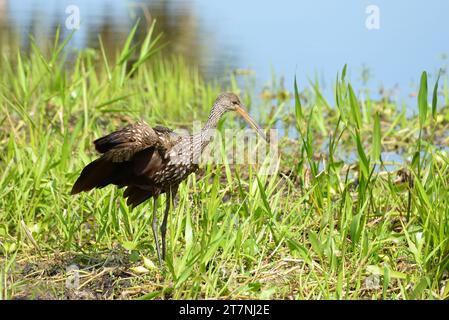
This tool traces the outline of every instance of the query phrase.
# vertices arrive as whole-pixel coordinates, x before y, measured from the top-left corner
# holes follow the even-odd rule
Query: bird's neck
[[[208,144],[212,141],[215,134],[215,130],[217,126],[220,119],[226,111],[220,108],[213,107],[206,123],[200,132],[192,136],[193,140],[193,146],[200,146],[199,150],[195,150],[201,153]]]
[[[225,110],[214,106],[211,111],[205,125],[202,130],[202,131],[206,131],[211,129],[215,129],[217,126],[220,119],[223,115],[225,112]]]

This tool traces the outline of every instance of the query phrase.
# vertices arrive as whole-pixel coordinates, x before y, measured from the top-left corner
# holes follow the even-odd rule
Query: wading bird
[[[137,122],[94,141],[95,148],[102,156],[85,166],[70,192],[74,194],[96,188],[102,188],[110,184],[116,185],[120,188],[127,186],[123,195],[127,200],[127,204],[134,207],[151,198],[154,202],[152,222],[152,229],[156,244],[157,253],[160,266],[165,258],[166,244],[166,228],[168,215],[178,189],[179,184],[198,168],[199,157],[212,138],[210,130],[215,129],[221,117],[228,111],[234,111],[239,114],[266,140],[265,136],[262,130],[244,109],[238,97],[232,93],[222,93],[215,101],[206,124],[199,134],[187,135],[178,135],[170,129],[159,126],[152,128],[142,121]],[[166,193],[166,205],[162,223],[160,227],[162,239],[162,255],[160,249],[157,229],[158,225],[156,205],[158,195]]]

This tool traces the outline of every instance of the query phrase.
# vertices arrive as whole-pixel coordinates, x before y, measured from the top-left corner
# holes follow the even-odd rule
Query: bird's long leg
[[[163,221],[160,228],[161,232],[162,240],[162,259],[165,260],[166,246],[166,233],[167,221],[170,211],[170,205],[172,205],[172,210],[174,207],[174,200],[176,195],[177,189],[172,187],[169,192],[167,192],[166,202],[166,206],[164,214]]]
[[[153,233],[155,240],[157,253],[160,266],[162,267],[162,262],[159,244],[158,233],[158,227],[157,210],[157,197],[154,197],[154,205],[153,212],[152,227]]]

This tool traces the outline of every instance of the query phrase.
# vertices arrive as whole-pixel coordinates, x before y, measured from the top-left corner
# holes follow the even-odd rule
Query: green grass
[[[437,98],[446,106],[449,100],[447,78],[440,77],[440,91],[434,88],[431,103],[427,100],[427,75],[423,73],[417,104],[418,116],[406,117],[403,107],[385,99],[377,101],[366,95],[362,101],[346,78],[346,66],[335,81],[335,102],[325,101],[317,82],[301,89],[296,82],[293,96],[283,88],[258,103],[249,91],[237,87],[235,79],[231,78],[231,88],[220,88],[218,82],[206,83],[195,68],[186,65],[181,58],[164,55],[157,51],[158,43],[150,35],[140,47],[133,47],[129,39],[115,59],[109,59],[103,50],[81,52],[70,66],[62,62],[63,47],[57,44],[46,55],[34,46],[28,57],[17,53],[3,53],[0,64],[0,299],[28,298],[175,299],[231,298],[238,299],[447,299],[449,295],[448,274],[449,252],[449,155],[440,146],[447,145],[448,107],[438,107]],[[205,120],[214,99],[221,91],[230,89],[241,94],[266,127],[274,126],[277,119],[286,128],[293,127],[298,138],[280,137],[281,157],[279,168],[272,175],[263,175],[261,166],[207,165],[180,186],[178,204],[169,220],[166,270],[158,269],[151,227],[151,203],[129,210],[121,196],[123,191],[110,187],[77,196],[69,196],[70,189],[83,166],[96,157],[92,145],[94,139],[131,121],[143,118],[149,123],[188,128],[192,120]],[[384,162],[384,152],[396,152],[406,159],[402,165]],[[73,275],[66,269],[73,264],[80,268],[78,287],[69,285]],[[399,167],[410,177],[398,184],[394,183]],[[237,126],[230,115],[221,127]],[[161,197],[159,215],[164,210]]]

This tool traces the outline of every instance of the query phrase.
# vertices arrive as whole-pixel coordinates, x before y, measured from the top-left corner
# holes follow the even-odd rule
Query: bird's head
[[[250,126],[254,128],[263,139],[267,141],[266,137],[263,131],[256,122],[252,118],[245,109],[239,98],[236,94],[228,92],[229,93],[223,93],[219,95],[215,102],[214,106],[222,110],[223,112],[234,111],[244,118],[244,119]]]

